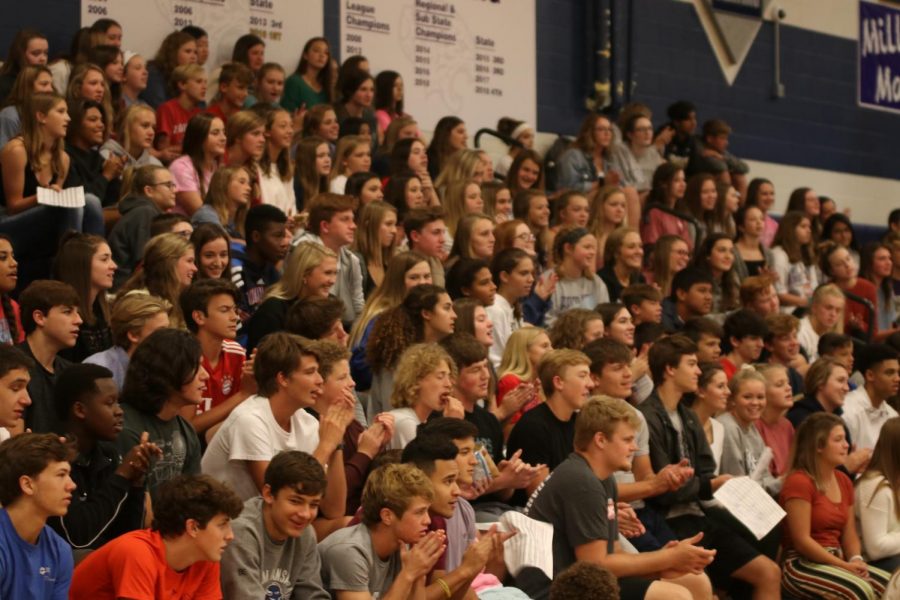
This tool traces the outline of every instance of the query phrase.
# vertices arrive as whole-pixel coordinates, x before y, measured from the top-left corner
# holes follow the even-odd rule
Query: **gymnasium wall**
[[[750,161],[753,175],[767,176],[775,181],[780,209],[793,188],[804,184],[836,199],[840,207],[852,206],[854,221],[882,225],[889,210],[900,205],[897,190],[898,157],[893,141],[900,138],[900,116],[861,108],[856,105],[856,49],[857,5],[851,0],[782,0],[787,15],[781,27],[781,62],[785,96],[777,99],[773,96],[774,24],[765,20],[732,86],[728,85],[693,4],[694,0],[537,0],[537,40],[538,130],[546,132],[573,134],[586,111],[585,98],[590,95],[597,72],[597,37],[611,36],[610,68],[618,98],[644,101],[654,109],[656,123],[665,118],[665,108],[673,99],[691,99],[698,105],[699,121],[715,116],[726,119],[734,129],[731,150]],[[49,35],[52,56],[65,47],[78,25],[79,8],[75,1],[30,0],[0,22],[0,49],[4,50],[17,29],[36,26]],[[337,39],[339,23],[337,1],[326,0],[323,30],[328,38]],[[491,123],[471,123],[473,130]],[[518,26],[514,23],[497,23],[498,27]],[[776,3],[770,4],[766,17],[770,17]]]

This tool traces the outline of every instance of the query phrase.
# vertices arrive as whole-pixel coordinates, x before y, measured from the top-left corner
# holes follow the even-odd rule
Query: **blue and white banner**
[[[858,77],[858,102],[861,107],[900,112],[900,9],[886,5],[860,0],[859,5],[859,28],[858,51],[859,62]]]

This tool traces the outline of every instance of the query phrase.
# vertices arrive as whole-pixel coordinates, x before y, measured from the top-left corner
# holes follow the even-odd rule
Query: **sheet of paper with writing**
[[[507,568],[514,576],[518,574],[522,568],[527,566],[539,568],[551,579],[553,578],[553,556],[552,552],[553,534],[553,525],[530,518],[521,513],[514,511],[510,511],[503,514],[500,518],[500,522],[509,530],[514,530],[518,532],[504,543],[504,556]]]
[[[37,188],[37,203],[43,205],[67,208],[79,208],[85,206],[84,186],[78,186],[76,187],[68,188],[58,191],[50,188],[40,187]]]
[[[762,539],[783,519],[786,514],[782,508],[773,500],[760,484],[745,476],[730,479],[714,493],[714,498],[724,505],[733,516],[747,527],[758,539]]]

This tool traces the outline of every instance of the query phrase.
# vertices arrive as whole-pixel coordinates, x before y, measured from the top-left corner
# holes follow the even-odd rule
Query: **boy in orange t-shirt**
[[[159,485],[154,503],[154,516],[152,529],[129,532],[111,541],[89,555],[74,571],[69,596],[71,600],[115,600],[119,598],[143,600],[191,598],[195,600],[222,600],[219,563],[225,548],[233,538],[231,520],[239,515],[243,507],[241,501],[229,487],[207,476],[180,475]]]

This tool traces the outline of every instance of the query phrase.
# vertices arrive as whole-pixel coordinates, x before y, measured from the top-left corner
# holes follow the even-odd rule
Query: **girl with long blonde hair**
[[[371,165],[371,149],[369,141],[358,135],[347,135],[338,140],[337,147],[329,176],[329,190],[333,193],[344,194],[347,180],[353,173],[370,171]]]
[[[485,214],[480,212],[472,212],[463,216],[457,225],[450,253],[450,257],[445,266],[448,271],[459,258],[475,259],[481,259],[489,262],[493,256],[496,242],[494,233],[495,225],[493,220]]]
[[[471,213],[482,213],[484,205],[479,184],[473,180],[455,180],[447,185],[445,193],[443,194],[444,220],[449,236],[445,236],[446,250],[450,250],[457,229],[457,225],[464,216]]]
[[[483,163],[479,152],[475,150],[461,149],[450,155],[434,183],[434,188],[442,199],[453,182],[473,180],[480,184],[484,180]]]
[[[151,154],[156,126],[156,114],[151,108],[143,104],[133,104],[118,116],[115,132],[115,139],[109,138],[103,145],[99,151],[105,159],[114,154],[124,158],[126,168],[135,168],[148,164],[163,166],[161,162]]]
[[[265,335],[283,329],[291,305],[296,301],[312,297],[327,297],[337,280],[337,255],[329,249],[319,244],[308,242],[302,242],[296,246],[286,260],[283,274],[280,280],[268,289],[260,306],[248,322],[248,352],[256,347]]]
[[[504,437],[508,437],[513,425],[519,420],[524,413],[535,407],[544,400],[537,374],[537,366],[543,356],[553,349],[547,332],[542,328],[528,325],[515,331],[508,337],[498,372],[498,382],[496,404],[490,409],[504,426]],[[518,401],[511,406],[509,402],[504,403],[505,396],[511,393],[515,394]]]

